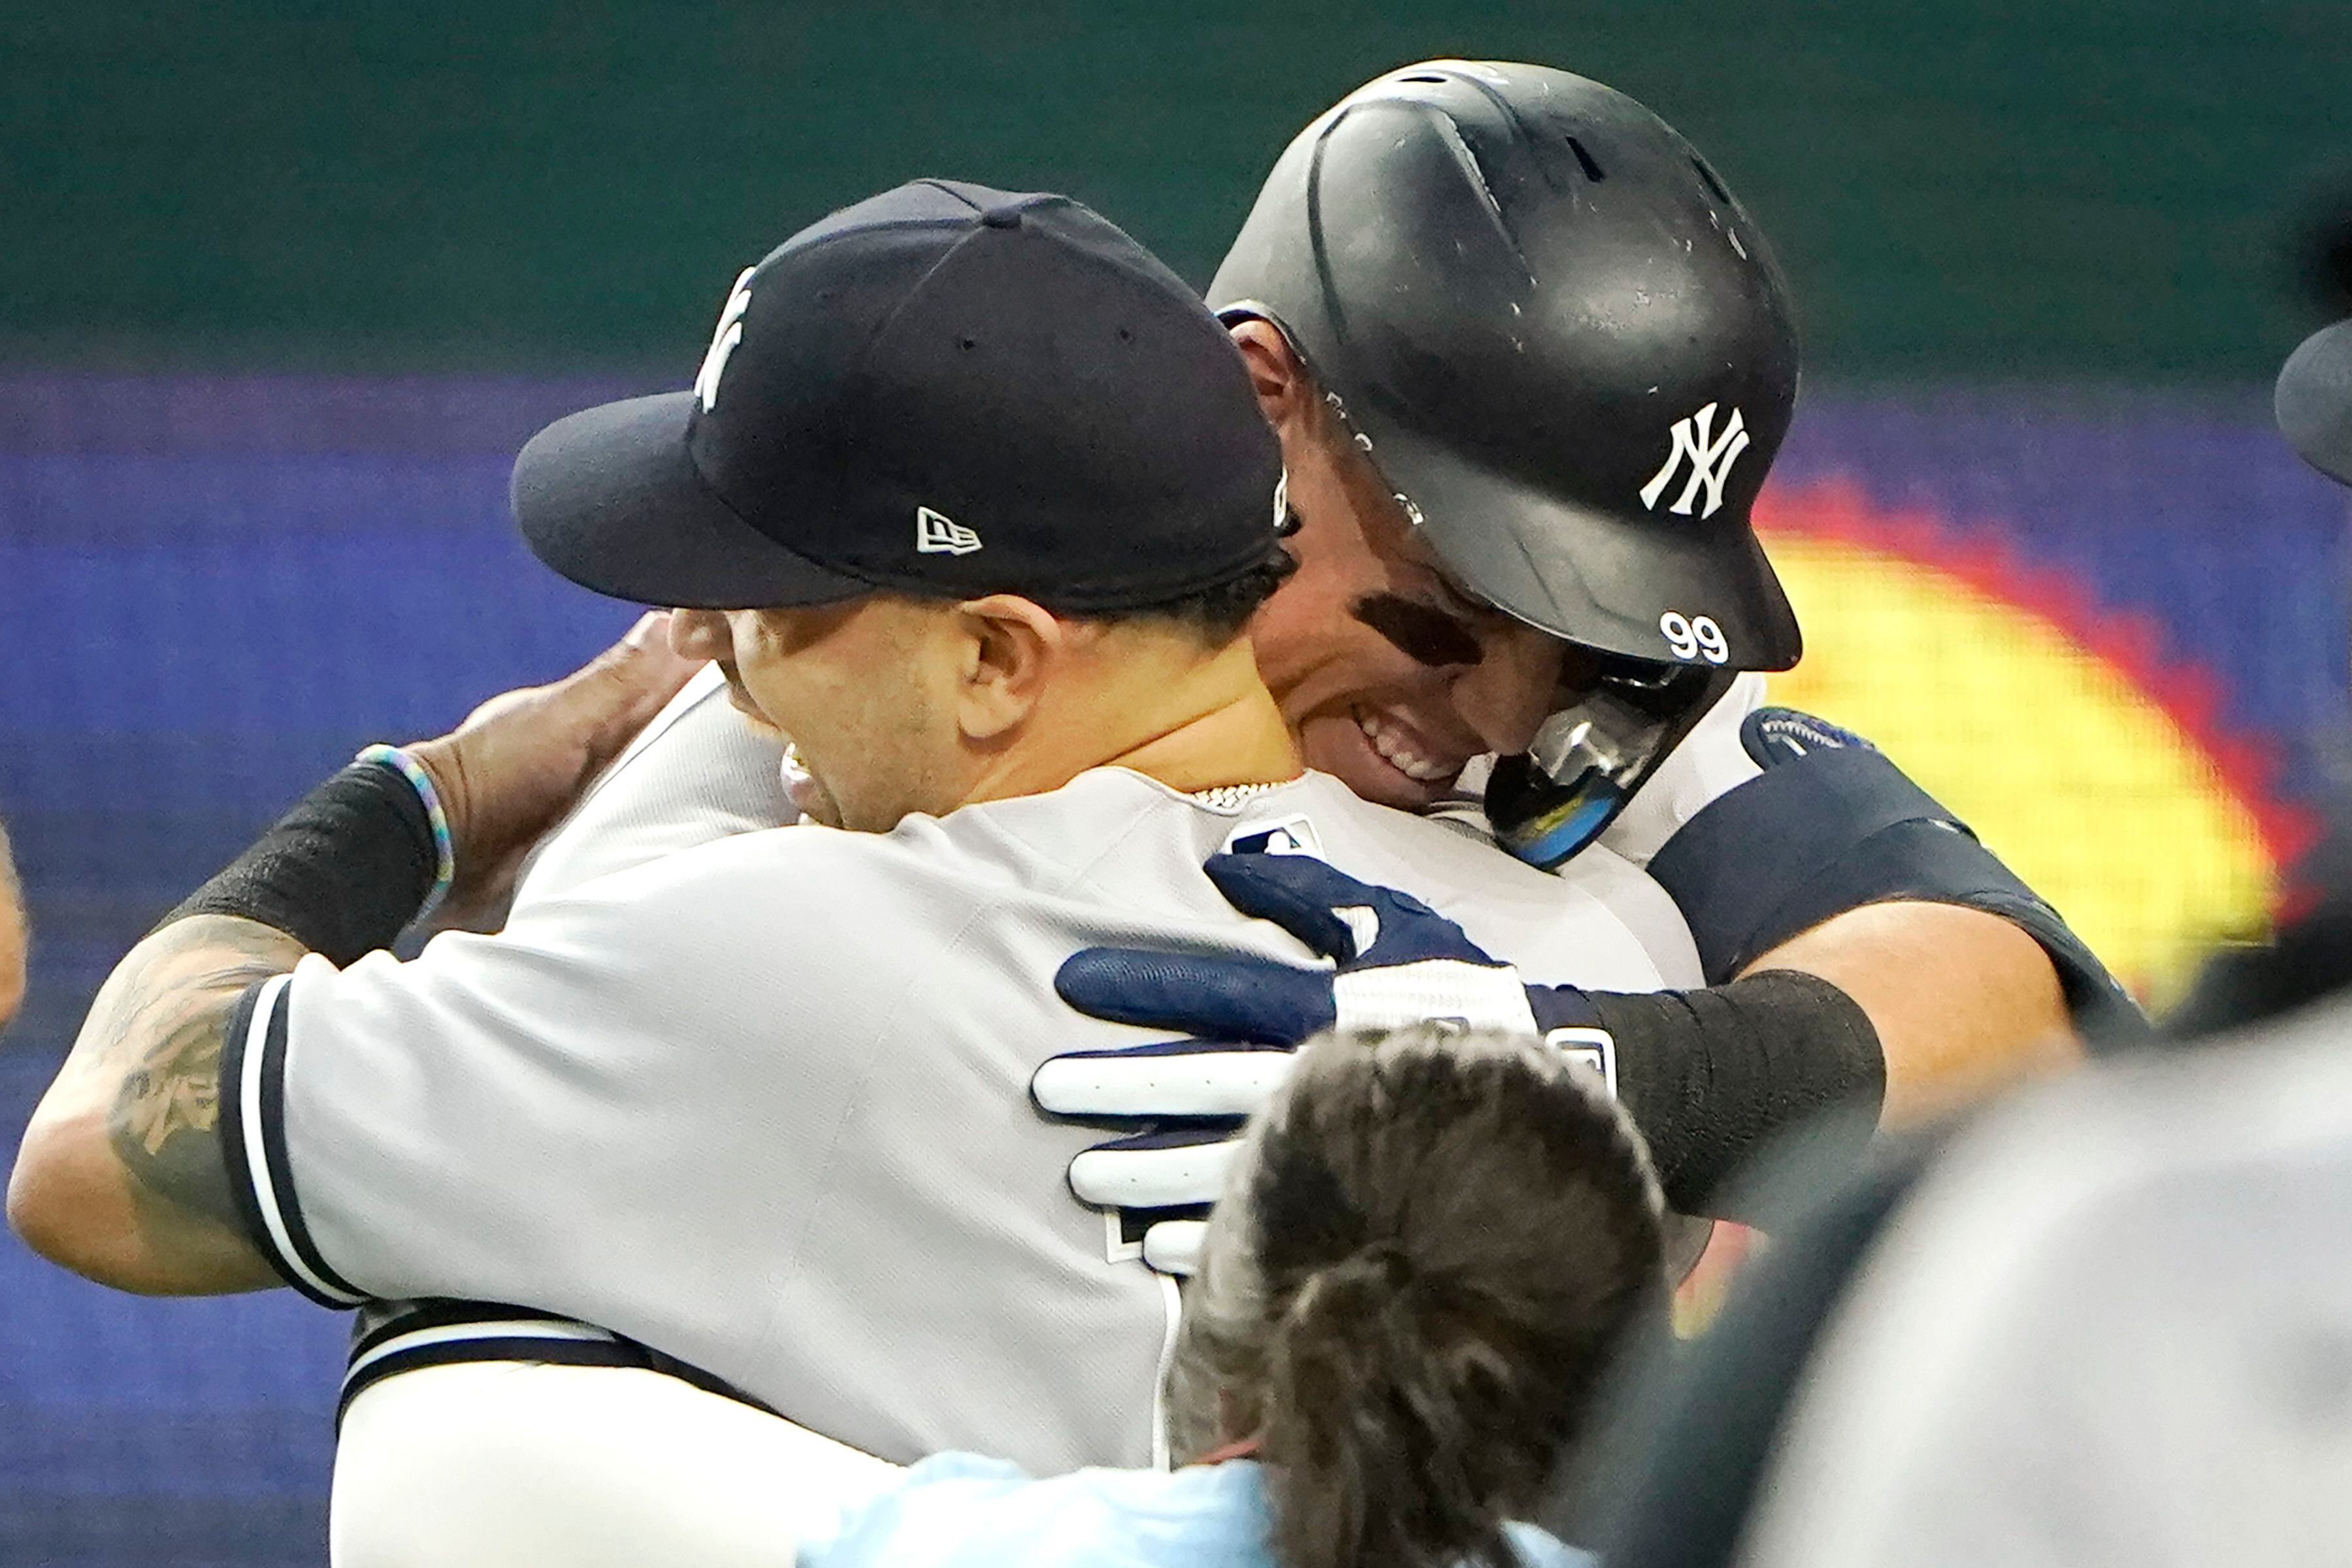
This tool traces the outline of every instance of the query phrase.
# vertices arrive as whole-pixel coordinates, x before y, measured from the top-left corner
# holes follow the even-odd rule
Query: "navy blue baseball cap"
[[[1281,458],[1234,346],[1195,293],[1122,230],[1070,198],[924,179],[852,205],[796,234],[735,280],[693,389],[593,407],[555,422],[527,443],[513,469],[512,505],[529,545],[546,564],[586,587],[621,599],[685,608],[753,608],[824,604],[882,591],[958,598],[1009,591],[1071,614],[1140,608],[1215,587],[1269,562],[1278,550]]]

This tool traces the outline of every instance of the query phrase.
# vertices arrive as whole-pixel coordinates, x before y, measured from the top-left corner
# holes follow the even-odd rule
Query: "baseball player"
[[[1786,290],[1764,238],[1696,151],[1641,105],[1592,81],[1534,66],[1442,61],[1405,68],[1372,82],[1308,126],[1280,158],[1211,288],[1284,442],[1303,570],[1253,630],[1311,760],[1374,798],[1425,809],[1477,798],[1500,842],[1536,864],[1557,864],[1595,836],[1657,873],[1688,914],[1715,981],[1793,942],[1865,1005],[1889,1048],[1890,1109],[1899,1113],[1941,1055],[2001,1058],[2064,1022],[2062,999],[2087,1019],[2130,1021],[2130,1005],[2061,921],[1867,747],[1813,744],[1786,725],[1754,718],[1762,671],[1788,668],[1800,654],[1798,627],[1749,528],[1750,509],[1793,411],[1799,361]],[[1362,662],[1334,674],[1341,632]],[[1481,751],[1505,757],[1482,781],[1470,764]]]
[[[1080,948],[1167,945],[1245,952],[1287,965],[1342,1026],[1439,1015],[1561,1036],[1613,1060],[1619,1077],[1689,1071],[1663,1029],[1644,1053],[1615,1052],[1600,1009],[1635,1018],[1651,999],[1527,987],[1486,952],[1580,987],[1650,990],[1664,977],[1646,945],[1593,897],[1308,773],[1239,630],[1289,567],[1277,534],[1281,458],[1227,339],[1177,280],[1103,221],[1066,200],[924,181],[832,216],[744,274],[693,392],[589,410],[541,433],[517,465],[518,514],[541,557],[590,587],[642,602],[721,606],[736,680],[799,749],[793,804],[827,827],[734,835],[521,907],[499,936],[447,933],[405,964],[381,950],[439,888],[467,899],[465,868],[506,868],[609,744],[546,763],[498,703],[443,741],[370,754],[330,782],[133,952],[110,982],[28,1132],[10,1187],[11,1221],[47,1256],[124,1289],[194,1293],[287,1282],[328,1303],[424,1298],[524,1303],[568,1321],[518,1323],[530,1357],[675,1372],[888,1460],[973,1447],[1043,1469],[1155,1458],[1157,1375],[1177,1296],[1116,1225],[1066,1202],[1064,1170],[1098,1134],[1031,1113],[1028,1079],[1072,1041],[1121,1049],[1134,1030],[1076,1021],[1050,994],[1055,972]],[[1468,935],[1436,950],[1399,952],[1346,906],[1246,904],[1316,938],[1313,947],[1238,914],[1201,863],[1279,837],[1455,918]],[[1791,1006],[1850,1015],[1809,1085],[1770,1084],[1773,1114],[1879,1087],[1868,1026],[1831,986],[1792,982]],[[454,1323],[400,1325],[412,1361],[500,1325],[470,1308]],[[610,731],[672,688],[643,681],[618,695]]]
[[[1864,1009],[1885,1052],[1888,1118],[1906,1121],[2072,1058],[2069,1016],[2101,1037],[2143,1030],[2136,1006],[2053,910],[1866,742],[1806,715],[1760,708],[1760,671],[1788,668],[1801,649],[1795,621],[1748,525],[1749,510],[1793,411],[1798,359],[1785,289],[1762,237],[1697,153],[1647,110],[1595,82],[1537,67],[1439,60],[1381,77],[1309,125],[1281,156],[1211,289],[1283,442],[1301,570],[1252,626],[1262,662],[1309,760],[1370,797],[1447,816],[1535,865],[1559,866],[1596,841],[1651,870],[1687,918],[1711,983],[1792,969],[1830,980]],[[1180,1034],[1265,1041],[1263,1024],[1214,1002],[1214,963],[1168,953],[1134,959],[1124,973],[1157,983],[1151,1007],[1122,1000],[1118,965],[1080,1005]],[[1131,1112],[1130,1128],[1235,1107],[1223,1053],[1202,1049],[1156,1066],[1151,1095],[1113,1095],[1117,1084],[1056,1081],[1055,1110]],[[1163,1177],[1160,1151],[1105,1149],[1079,1190],[1198,1207],[1213,1187]]]

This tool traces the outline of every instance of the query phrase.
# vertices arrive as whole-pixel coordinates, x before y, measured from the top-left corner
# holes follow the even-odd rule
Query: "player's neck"
[[[1180,791],[1192,792],[1229,784],[1278,782],[1297,777],[1305,765],[1276,701],[1259,676],[1246,640],[1238,641],[1177,676],[1145,670],[1141,678],[1089,695],[1086,714],[1066,713],[1036,728],[988,770],[968,799],[970,803],[1051,791],[1091,768],[1113,766],[1141,773]]]
[[[1150,740],[1093,765],[1122,767],[1143,773],[1180,791],[1192,792],[1230,784],[1282,782],[1299,776],[1305,766],[1276,702],[1262,682],[1253,680],[1251,689]]]

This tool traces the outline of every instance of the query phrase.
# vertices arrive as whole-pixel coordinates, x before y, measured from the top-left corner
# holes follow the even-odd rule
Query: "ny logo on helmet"
[[[1663,466],[1639,492],[1646,510],[1653,510],[1686,457],[1690,465],[1690,474],[1676,501],[1668,509],[1676,515],[1690,516],[1700,487],[1704,486],[1707,496],[1700,518],[1711,517],[1722,505],[1724,486],[1736,461],[1750,443],[1740,411],[1735,406],[1719,436],[1712,430],[1718,405],[1711,401],[1691,416],[1678,420],[1672,428],[1672,447]]]

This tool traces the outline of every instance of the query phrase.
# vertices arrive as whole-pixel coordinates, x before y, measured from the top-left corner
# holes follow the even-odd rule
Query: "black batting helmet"
[[[1372,81],[1317,120],[1283,153],[1210,289],[1209,302],[1228,318],[1259,315],[1280,326],[1446,567],[1483,597],[1540,629],[1614,656],[1725,669],[1786,669],[1801,651],[1796,619],[1752,532],[1749,511],[1794,410],[1800,358],[1786,289],[1761,234],[1719,179],[1679,134],[1633,99],[1574,74],[1523,64],[1443,61],[1407,67]]]

